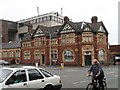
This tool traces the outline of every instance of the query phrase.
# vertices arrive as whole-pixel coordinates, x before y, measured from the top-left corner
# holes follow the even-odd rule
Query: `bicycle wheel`
[[[103,81],[104,90],[107,90],[107,85],[105,81]]]
[[[93,90],[93,84],[91,83],[89,83],[86,88],[86,90]]]

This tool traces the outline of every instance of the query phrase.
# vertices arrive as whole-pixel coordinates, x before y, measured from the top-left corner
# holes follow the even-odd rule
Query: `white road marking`
[[[118,75],[113,75],[116,77],[118,77]]]
[[[83,83],[87,81],[85,80],[86,81],[82,81],[79,83]]]
[[[69,75],[65,75],[62,77],[67,77]]]
[[[109,75],[107,74],[112,74],[116,72],[109,72],[105,74]]]
[[[69,70],[65,70],[68,71],[77,71],[79,70],[71,69]]]
[[[73,84],[78,84],[78,82],[74,82]]]

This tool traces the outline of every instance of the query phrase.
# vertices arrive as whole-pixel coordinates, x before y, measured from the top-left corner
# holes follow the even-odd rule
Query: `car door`
[[[7,80],[5,84],[5,88],[28,88],[28,84],[26,75],[26,71],[24,70],[21,70],[17,71]]]
[[[28,82],[30,88],[40,88],[38,89],[43,88],[45,87],[45,81],[43,75],[36,69],[29,69],[28,72],[29,81]]]

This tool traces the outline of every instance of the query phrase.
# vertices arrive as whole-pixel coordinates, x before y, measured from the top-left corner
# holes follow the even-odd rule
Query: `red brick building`
[[[16,42],[2,43],[0,43],[0,47],[1,45],[0,50],[0,59],[11,61],[14,63],[17,63],[15,64],[22,62],[20,61],[21,59],[21,42],[18,41]]]
[[[110,45],[109,49],[110,55],[109,53],[110,57],[110,62],[111,64],[115,64],[116,57],[117,58],[118,58],[120,62],[120,45]]]
[[[80,66],[91,65],[93,59],[95,58],[99,60],[101,64],[107,64],[109,63],[108,56],[108,33],[102,21],[98,22],[96,16],[95,16],[91,18],[92,23],[84,22],[75,22],[69,21],[69,18],[67,17],[64,18],[64,24],[62,25],[50,27],[47,27],[39,25],[38,26],[35,30],[30,30],[25,36],[21,43],[21,57],[22,63],[27,63],[25,64],[31,63],[29,64],[39,63],[40,65],[45,64],[45,65],[52,64],[56,62],[56,64],[64,63],[66,65],[78,65]]]

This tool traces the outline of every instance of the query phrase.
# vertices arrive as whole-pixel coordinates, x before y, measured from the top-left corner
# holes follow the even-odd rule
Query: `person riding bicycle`
[[[92,73],[93,78],[92,83],[93,81],[94,80],[98,80],[99,85],[101,86],[102,90],[104,90],[103,80],[104,78],[104,72],[100,64],[96,58],[95,60],[94,58],[93,63],[88,71],[88,75],[91,75]]]

